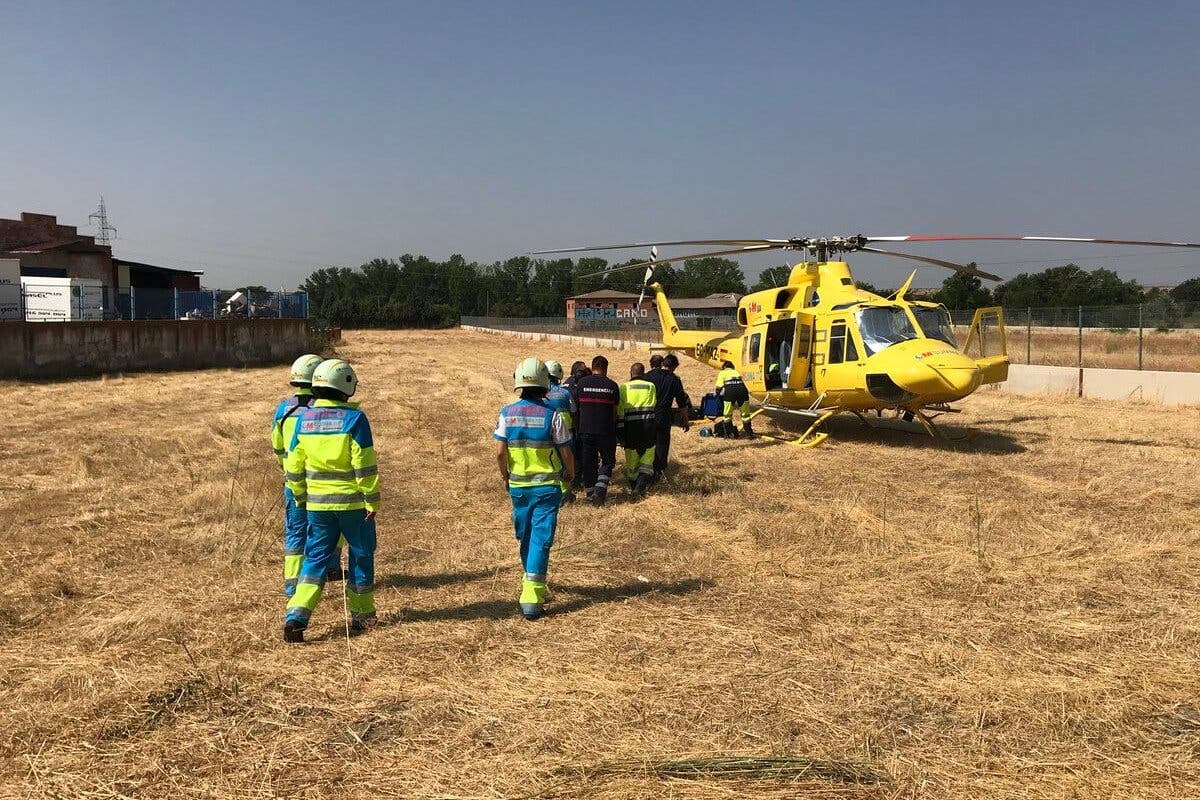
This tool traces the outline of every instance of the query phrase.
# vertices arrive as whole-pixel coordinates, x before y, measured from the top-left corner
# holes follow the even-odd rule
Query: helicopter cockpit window
[[[927,338],[941,340],[956,347],[958,346],[953,330],[949,314],[944,308],[934,308],[914,306],[912,309],[919,325]]]
[[[893,344],[904,341],[919,338],[920,334],[914,329],[903,307],[897,306],[863,308],[857,312],[859,331],[868,356],[878,352]]]

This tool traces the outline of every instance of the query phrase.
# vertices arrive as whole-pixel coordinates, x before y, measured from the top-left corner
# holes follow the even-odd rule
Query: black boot
[[[753,438],[755,435],[754,430],[753,432],[751,421],[748,420],[743,423],[743,429],[744,435],[748,438]]]
[[[286,622],[283,629],[283,638],[285,642],[292,643],[302,643],[304,640],[304,628],[301,623],[292,620]]]
[[[640,499],[644,497],[651,481],[651,475],[639,474],[634,483],[632,489],[635,499]]]

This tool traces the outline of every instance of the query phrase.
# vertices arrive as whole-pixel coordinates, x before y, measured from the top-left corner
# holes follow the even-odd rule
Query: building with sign
[[[657,321],[654,301],[647,296],[638,308],[638,294],[605,289],[571,297],[566,299],[566,316],[572,324],[602,321],[620,322],[647,319]],[[708,328],[716,318],[735,318],[741,295],[731,293],[727,294],[715,294],[702,298],[670,298],[670,305],[677,319],[683,324],[684,320],[694,319],[696,328]]]
[[[632,321],[635,317],[648,318],[653,314],[654,304],[649,298],[644,299],[638,308],[638,294],[604,289],[566,298],[566,317],[570,320],[581,321],[624,320]]]

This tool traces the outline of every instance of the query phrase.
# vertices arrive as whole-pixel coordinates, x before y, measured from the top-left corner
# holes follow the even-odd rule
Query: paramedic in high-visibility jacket
[[[344,536],[349,549],[346,594],[351,617],[350,629],[358,634],[375,622],[374,585],[374,562],[376,546],[376,515],[380,508],[381,499],[372,432],[366,415],[349,399],[356,391],[358,380],[353,368],[342,359],[324,360],[314,372],[312,386],[315,402],[301,412],[285,462],[286,481],[298,505],[306,507],[310,530],[296,590],[287,607],[284,629],[284,641],[301,642],[311,615],[320,600],[328,566],[334,557],[339,536]]]
[[[545,364],[535,356],[519,362],[514,373],[514,390],[520,392],[521,398],[501,410],[494,434],[498,466],[512,503],[512,517],[523,570],[519,607],[525,619],[537,619],[543,613],[547,589],[547,575],[550,550],[553,543],[564,483],[569,486],[574,478],[575,465],[571,449],[571,435],[563,415],[545,400],[551,382]]]
[[[294,360],[290,372],[290,385],[296,388],[295,394],[281,401],[276,408],[271,431],[271,442],[282,473],[288,446],[292,440],[299,414],[313,400],[311,388],[313,372],[324,359],[317,354],[305,354]],[[283,488],[284,500],[284,592],[289,597],[293,595],[301,567],[308,531],[307,513],[296,505],[292,491],[285,484]],[[330,567],[326,580],[341,580],[340,551],[339,556]]]
[[[723,402],[723,415],[714,428],[716,436],[737,437],[737,432],[733,420],[734,411],[738,412],[746,436],[754,436],[750,416],[751,411],[749,392],[740,374],[730,361],[724,361],[721,369],[716,375],[715,387]]]
[[[639,362],[631,366],[629,382],[620,385],[618,407],[618,435],[624,449],[626,474],[635,498],[642,498],[654,475],[654,468],[658,421],[656,386],[645,378],[645,366]]]

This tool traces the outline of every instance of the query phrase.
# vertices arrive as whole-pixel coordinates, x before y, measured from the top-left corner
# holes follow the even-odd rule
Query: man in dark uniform
[[[671,406],[690,410],[692,405],[679,377],[675,373],[680,361],[672,352],[661,358],[656,355],[651,360],[652,368],[644,377],[656,386],[657,410],[657,434],[654,464],[654,481],[659,480],[667,469],[674,411]],[[688,427],[687,416],[684,417],[684,430]],[[659,359],[659,363],[655,365],[655,359]]]
[[[577,411],[578,400],[577,383],[580,378],[591,373],[583,361],[576,360],[572,365],[569,375],[560,385],[570,393]],[[574,484],[569,488],[573,491],[579,491],[582,487],[582,467],[581,438],[578,434],[578,420],[575,418],[573,430],[574,434],[571,447],[576,467]]]
[[[619,398],[619,386],[607,377],[608,361],[602,356],[597,356],[592,360],[591,373],[576,380],[573,389],[577,403],[579,417],[577,430],[582,462],[581,473],[588,500],[595,505],[603,505],[615,464],[617,437],[617,409]]]

